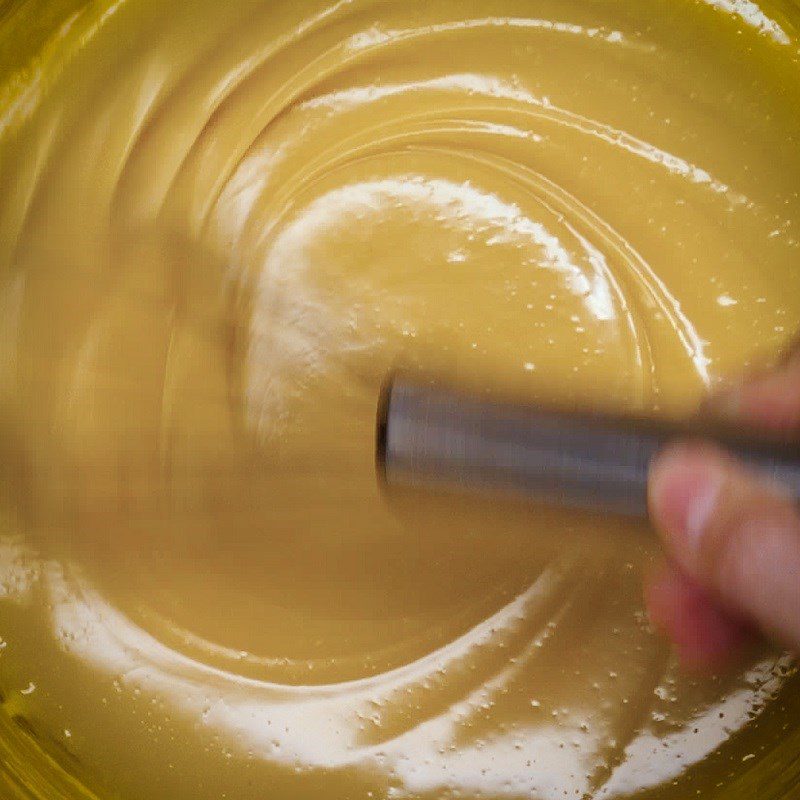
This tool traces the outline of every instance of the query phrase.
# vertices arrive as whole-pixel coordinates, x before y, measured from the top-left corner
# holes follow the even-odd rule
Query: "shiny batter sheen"
[[[373,429],[378,387],[397,364],[520,398],[668,414],[685,414],[720,377],[772,358],[800,319],[800,10],[790,2],[738,0],[406,0],[186,0],[13,0],[0,8],[0,450],[0,789],[24,785],[21,797],[144,800],[590,798],[786,797],[799,780],[800,701],[790,660],[753,652],[728,675],[702,678],[685,674],[648,624],[641,600],[642,578],[658,553],[651,533],[616,521],[444,498],[385,498],[373,474]]]

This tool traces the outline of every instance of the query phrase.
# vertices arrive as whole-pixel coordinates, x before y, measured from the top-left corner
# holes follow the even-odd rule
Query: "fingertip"
[[[734,383],[726,383],[703,400],[701,410],[704,414],[732,421],[744,422],[772,431],[792,431],[800,427],[800,352],[795,345],[778,364],[777,368],[758,372]]]
[[[734,384],[729,383],[719,388],[714,392],[703,399],[701,403],[700,410],[704,416],[726,420],[738,420],[742,415],[743,384],[739,382]]]
[[[766,376],[743,387],[740,393],[738,413],[738,417],[760,427],[777,432],[784,431],[790,432],[800,427],[800,371],[785,371]]]
[[[666,567],[651,579],[646,588],[646,603],[652,624],[669,638],[675,648],[682,668],[692,671],[706,672],[723,668],[743,649],[751,637],[745,626],[722,610],[706,592],[689,578],[673,568]]]

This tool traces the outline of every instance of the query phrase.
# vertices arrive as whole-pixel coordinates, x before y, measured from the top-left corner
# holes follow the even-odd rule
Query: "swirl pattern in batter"
[[[184,800],[279,798],[680,798],[719,791],[781,798],[797,782],[797,686],[789,660],[760,652],[733,674],[705,679],[685,675],[646,622],[639,587],[656,548],[647,533],[615,521],[571,517],[545,510],[417,498],[388,505],[375,484],[372,441],[377,390],[388,369],[399,363],[507,395],[669,414],[685,413],[716,379],[778,349],[800,316],[800,45],[792,6],[735,2],[451,0],[250,0],[238,2],[14,2],[0,19],[0,38],[9,52],[0,95],[0,435],[4,450],[0,577],[0,779],[35,796]]]

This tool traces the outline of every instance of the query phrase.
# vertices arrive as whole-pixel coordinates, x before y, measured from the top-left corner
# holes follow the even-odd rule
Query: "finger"
[[[781,430],[795,433],[800,432],[800,339],[785,352],[778,368],[749,378],[739,385],[728,387],[711,396],[706,403],[706,410],[732,418],[745,420],[775,430]]]
[[[682,667],[705,672],[722,668],[744,649],[754,638],[752,631],[743,621],[724,611],[711,595],[697,583],[672,565],[664,565],[649,581],[646,589],[645,598],[651,622],[668,636],[675,645]]]
[[[703,586],[729,611],[752,622],[793,649],[800,650],[800,518],[794,505],[776,490],[761,483],[723,453],[705,445],[683,445],[669,449],[657,459],[651,474],[650,501],[651,516],[663,539],[667,551],[684,572]]]
[[[800,363],[800,332],[782,349],[778,362],[780,366],[787,367]]]

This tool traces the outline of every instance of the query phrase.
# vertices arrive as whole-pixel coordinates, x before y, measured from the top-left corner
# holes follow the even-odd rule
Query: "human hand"
[[[772,486],[752,474],[723,451],[706,444],[680,444],[663,452],[652,467],[649,490],[650,513],[671,562],[649,585],[646,598],[652,622],[672,638],[685,665],[703,668],[718,667],[754,635],[761,634],[800,654],[800,513],[791,500],[781,494],[780,487]],[[779,368],[714,397],[711,406],[727,416],[778,431],[800,439],[800,348],[795,347]]]

